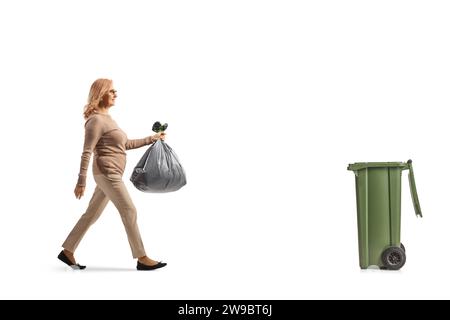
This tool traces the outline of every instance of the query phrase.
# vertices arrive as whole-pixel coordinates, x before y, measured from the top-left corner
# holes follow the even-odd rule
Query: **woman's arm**
[[[141,139],[135,139],[127,140],[126,145],[125,143],[126,150],[139,148],[140,147],[154,143],[157,140],[154,140],[152,136],[148,136],[148,137]]]
[[[102,134],[102,124],[97,117],[93,117],[88,119],[85,125],[85,135],[83,151],[81,157],[80,169],[79,172],[77,186],[82,187],[86,186],[86,180],[87,172],[90,160],[92,153]]]
[[[125,143],[126,150],[139,148],[140,147],[151,144],[155,142],[159,139],[165,140],[164,139],[165,134],[163,133],[156,133],[158,134],[141,139],[137,139],[127,140],[126,145]]]

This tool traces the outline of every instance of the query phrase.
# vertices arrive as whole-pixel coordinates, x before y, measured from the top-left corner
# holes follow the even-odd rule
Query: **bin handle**
[[[414,174],[412,164],[412,160],[408,160],[407,163],[409,171],[408,178],[409,178],[409,182],[410,190],[416,216],[418,216],[422,217],[422,214],[417,192],[414,176]]]

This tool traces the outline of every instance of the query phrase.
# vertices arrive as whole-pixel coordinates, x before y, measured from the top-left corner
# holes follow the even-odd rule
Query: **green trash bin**
[[[403,170],[409,170],[409,179],[410,189],[416,215],[422,217],[421,211],[416,189],[412,165],[412,161],[405,162],[372,162],[348,164],[348,170],[354,171],[356,183],[357,213],[359,256],[360,268],[365,269],[374,264],[383,269],[398,270],[403,266],[406,260],[405,249],[400,239],[401,221],[401,176]]]

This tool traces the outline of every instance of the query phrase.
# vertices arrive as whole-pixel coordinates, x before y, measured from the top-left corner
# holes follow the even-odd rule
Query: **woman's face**
[[[117,96],[117,91],[113,88],[112,84],[108,92],[104,95],[103,100],[103,104],[107,109],[115,104],[115,100]]]

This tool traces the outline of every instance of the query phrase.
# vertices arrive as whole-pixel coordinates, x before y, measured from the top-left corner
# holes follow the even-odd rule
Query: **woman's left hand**
[[[165,135],[167,135],[163,132],[160,132],[152,136],[153,140],[157,141],[158,140],[165,140]]]

